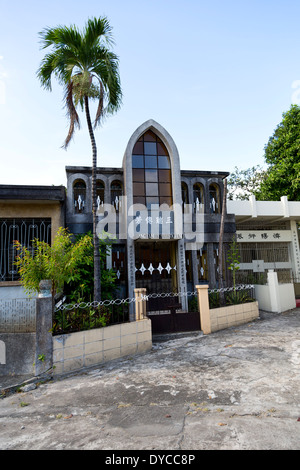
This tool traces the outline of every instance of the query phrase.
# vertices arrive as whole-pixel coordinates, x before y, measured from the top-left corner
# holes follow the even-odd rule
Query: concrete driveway
[[[192,333],[155,341],[151,352],[115,361],[43,384],[30,391],[11,394],[0,400],[0,450],[7,450],[76,450],[147,450],[153,452],[161,450],[185,451],[198,450],[229,450],[300,449],[300,308],[283,314],[266,314],[262,312],[259,320],[239,327],[229,329],[206,336]]]

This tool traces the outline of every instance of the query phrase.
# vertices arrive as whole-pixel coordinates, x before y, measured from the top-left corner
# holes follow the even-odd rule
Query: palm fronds
[[[106,115],[113,113],[119,109],[121,105],[122,95],[118,68],[120,59],[108,48],[114,43],[111,27],[106,17],[99,18],[90,18],[81,33],[76,26],[60,26],[52,28],[46,28],[39,33],[42,49],[52,47],[52,52],[45,55],[37,72],[38,79],[44,88],[51,91],[52,87],[51,81],[54,76],[65,89],[64,102],[70,124],[68,134],[63,145],[65,149],[72,138],[76,127],[80,128],[79,118],[76,109],[78,103],[84,108],[84,97],[86,96],[90,99],[98,99],[98,104],[94,124],[95,129]]]

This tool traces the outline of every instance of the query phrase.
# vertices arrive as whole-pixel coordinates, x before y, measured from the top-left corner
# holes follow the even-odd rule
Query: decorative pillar
[[[216,288],[216,282],[215,269],[214,254],[214,250],[213,243],[207,243],[207,255],[208,271],[209,283],[211,288]]]
[[[145,299],[146,293],[146,288],[136,288],[134,289],[135,299],[135,319],[136,321],[143,320],[146,318],[146,297]]]
[[[36,301],[36,340],[35,363],[35,375],[37,376],[46,372],[53,367],[53,343],[52,332],[51,332],[53,324],[52,320],[53,314],[53,300],[51,292],[51,281],[46,280],[40,282],[40,292]]]
[[[211,324],[209,304],[208,289],[208,285],[202,284],[200,285],[196,285],[197,294],[198,300],[198,304],[200,315],[200,327],[203,332],[203,334],[210,334],[211,332]]]
[[[299,283],[300,281],[300,255],[299,244],[298,233],[298,229],[296,221],[292,220],[290,223],[292,238],[291,247],[292,257],[293,275],[294,273],[295,282]]]
[[[198,265],[197,250],[195,249],[191,251],[192,267],[193,285],[197,285],[199,282],[198,274],[199,272]]]
[[[128,284],[128,295],[129,299],[134,297],[135,283],[135,251],[134,242],[135,241],[130,238],[128,238],[127,243],[127,262]],[[133,302],[131,302],[129,306],[129,321],[135,321],[135,311]]]
[[[269,291],[271,307],[271,311],[274,312],[279,313],[282,311],[281,306],[279,290],[278,278],[277,273],[273,269],[269,269],[267,275]]]
[[[185,252],[185,250],[184,241],[185,240],[181,239],[178,242],[178,249],[177,258],[178,260],[177,265],[177,269],[178,281],[179,291],[183,294],[181,297],[181,303],[183,311],[188,311],[188,307],[187,290],[186,273]]]

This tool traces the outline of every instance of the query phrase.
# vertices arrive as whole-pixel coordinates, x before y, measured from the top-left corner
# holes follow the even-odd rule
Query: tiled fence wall
[[[59,374],[68,372],[97,364],[128,355],[141,353],[150,350],[152,346],[152,341],[151,320],[146,319],[138,321],[108,326],[109,327],[63,335],[53,337],[53,358],[54,374]]]

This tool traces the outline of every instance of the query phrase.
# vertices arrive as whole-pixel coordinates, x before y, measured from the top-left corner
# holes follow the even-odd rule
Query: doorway
[[[151,241],[147,242],[136,242],[135,247],[136,273],[136,288],[142,287],[147,289],[147,294],[174,293],[178,292],[177,270],[176,261],[176,242],[164,241]],[[148,310],[164,310],[171,299],[161,297],[157,298],[151,297],[148,302]]]

